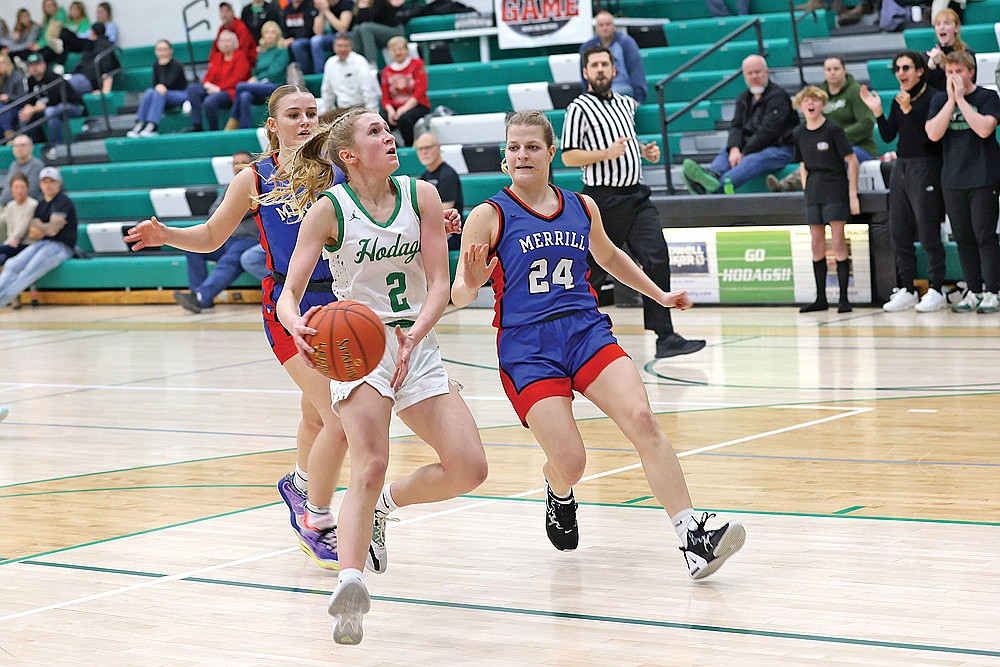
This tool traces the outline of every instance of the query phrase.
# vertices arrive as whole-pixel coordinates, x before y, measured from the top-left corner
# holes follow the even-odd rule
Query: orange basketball
[[[331,303],[316,311],[307,322],[307,326],[316,330],[316,334],[303,336],[305,340],[314,350],[310,358],[316,369],[324,375],[334,380],[345,382],[359,380],[375,369],[384,353],[386,342],[384,325],[370,308],[356,301],[346,300]]]

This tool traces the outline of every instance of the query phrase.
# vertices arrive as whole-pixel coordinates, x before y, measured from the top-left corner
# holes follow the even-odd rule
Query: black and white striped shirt
[[[625,153],[619,158],[601,161],[582,167],[584,184],[590,186],[603,186],[622,187],[636,185],[641,181],[641,160],[640,149],[636,136],[635,124],[636,100],[613,92],[610,98],[605,98],[586,92],[575,99],[567,106],[562,134],[561,145],[563,151],[574,149],[587,150],[604,150],[620,137],[628,137],[634,140],[625,143]]]

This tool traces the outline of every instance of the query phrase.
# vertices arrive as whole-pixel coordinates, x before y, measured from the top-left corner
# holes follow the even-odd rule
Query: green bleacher
[[[191,120],[176,111],[164,116],[160,136],[147,138],[114,137],[104,140],[108,163],[62,166],[63,179],[80,217],[80,248],[91,252],[86,225],[103,221],[138,221],[154,214],[149,189],[216,185],[211,158],[243,150],[260,151],[256,130],[178,134]],[[669,46],[641,50],[650,88],[649,100],[636,111],[636,126],[641,141],[660,140],[660,113],[652,85],[751,18],[760,18],[770,68],[793,68],[795,51],[787,0],[751,0],[753,16],[712,17],[701,0],[616,0],[614,10],[622,16],[663,19],[662,30]],[[509,84],[553,83],[548,55],[577,53],[576,45],[554,45],[531,49],[499,50],[495,36],[489,39],[491,63],[479,62],[479,38],[460,38],[447,41],[454,64],[428,65],[431,106],[444,105],[459,114],[507,112],[511,107]],[[168,249],[122,256],[96,256],[68,261],[37,283],[40,289],[135,289],[184,287],[187,281],[184,256]],[[752,28],[671,82],[666,90],[667,114],[671,114],[713,84],[737,71],[743,58],[758,51]],[[113,114],[137,102],[137,95],[150,85],[153,44],[121,50],[122,72],[116,77],[114,92],[106,96],[85,95],[87,115]],[[746,88],[739,77],[670,125],[668,140],[673,155],[677,156],[690,133],[717,132],[726,107]],[[1000,0],[969,2],[962,37],[979,53],[1000,51],[993,22],[1000,18]],[[497,172],[462,174],[464,197],[470,208],[509,184],[509,177]],[[887,60],[870,60],[867,65],[872,88],[881,95],[887,110],[898,87]],[[834,13],[821,10],[797,23],[799,39],[827,38],[836,24]],[[409,34],[455,30],[456,15],[415,17],[406,26]],[[558,185],[576,191],[582,187],[579,169],[565,169],[557,152],[552,179]],[[906,47],[923,51],[935,40],[931,29],[905,30]],[[423,171],[413,148],[399,148],[400,174],[417,175]],[[207,61],[211,40],[194,42],[195,61]],[[557,134],[561,133],[565,110],[545,111]],[[321,74],[306,76],[306,86],[318,97],[322,78]],[[743,186],[740,192],[766,192],[763,177]],[[189,56],[186,43],[176,43],[175,57],[186,62]],[[0,147],[0,168],[10,162],[10,148]],[[79,133],[86,119],[72,119],[71,130]],[[257,286],[245,274],[235,286]],[[875,132],[880,152],[892,149]],[[266,116],[265,106],[253,109],[258,121]],[[168,224],[191,225],[203,220],[175,220]],[[78,54],[69,54],[67,72],[76,64]],[[780,177],[797,167],[790,165],[776,174]],[[647,171],[662,170],[663,164],[646,166]]]

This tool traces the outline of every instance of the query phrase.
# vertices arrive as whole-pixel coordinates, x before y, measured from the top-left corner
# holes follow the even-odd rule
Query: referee
[[[616,72],[609,48],[598,45],[585,50],[580,58],[588,90],[571,102],[566,111],[561,141],[563,164],[583,168],[584,193],[593,198],[600,208],[607,233],[617,247],[628,246],[628,250],[658,287],[670,292],[669,255],[658,212],[650,200],[650,189],[641,182],[641,157],[651,162],[660,161],[660,150],[654,141],[644,145],[637,141],[634,118],[637,105],[634,99],[612,92],[611,87]],[[669,310],[644,296],[644,327],[657,333],[655,358],[665,358],[697,352],[705,346],[705,340],[688,340],[674,332]],[[591,286],[597,291],[606,279],[607,273],[589,256]]]

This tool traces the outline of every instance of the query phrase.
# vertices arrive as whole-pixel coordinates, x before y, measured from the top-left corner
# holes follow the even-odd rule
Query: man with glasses
[[[414,143],[418,159],[425,168],[424,172],[419,178],[434,185],[440,195],[444,209],[455,208],[462,214],[464,205],[462,186],[457,172],[442,159],[440,145],[435,135],[429,132],[425,132],[418,137]],[[449,250],[456,250],[460,248],[461,240],[459,234],[449,234],[448,239]]]
[[[34,143],[27,135],[22,135],[15,138],[12,143],[12,151],[14,159],[8,167],[6,182],[3,191],[0,195],[0,206],[4,206],[12,200],[13,196],[10,189],[12,177],[18,172],[23,173],[28,179],[30,197],[37,200],[41,199],[42,195],[39,183],[39,174],[45,166],[44,162],[33,155]]]

